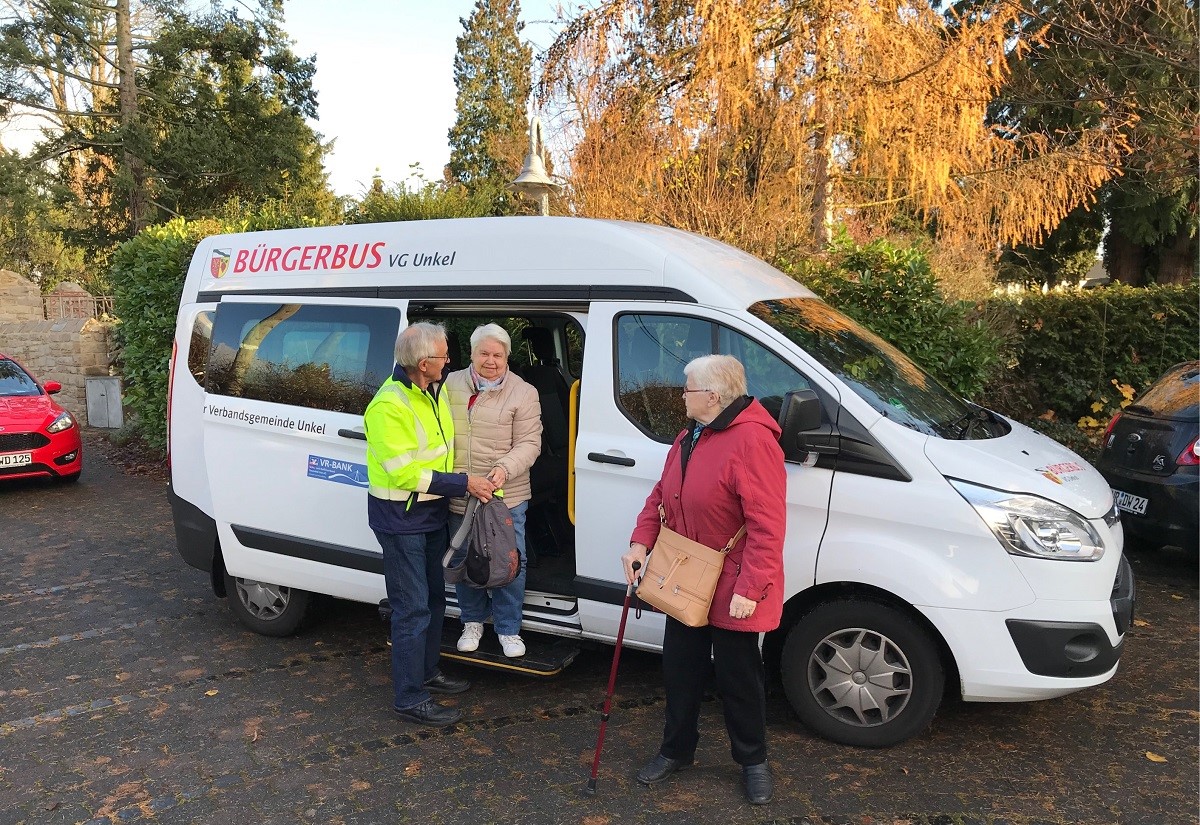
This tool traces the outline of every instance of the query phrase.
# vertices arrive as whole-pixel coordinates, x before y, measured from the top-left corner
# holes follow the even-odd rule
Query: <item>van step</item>
[[[441,652],[442,657],[455,662],[541,677],[556,676],[575,659],[581,649],[577,641],[523,631],[522,638],[526,646],[526,654],[518,658],[504,657],[499,641],[488,624],[478,650],[472,653],[465,653],[457,651],[457,642],[462,626],[456,621],[447,621],[443,629]]]

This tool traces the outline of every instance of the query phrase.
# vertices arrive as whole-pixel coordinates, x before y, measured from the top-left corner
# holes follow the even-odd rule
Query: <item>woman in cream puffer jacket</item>
[[[457,647],[462,652],[472,652],[478,648],[484,621],[490,613],[505,656],[513,657],[524,655],[525,647],[519,635],[526,576],[525,518],[531,493],[530,469],[540,453],[542,425],[539,397],[535,388],[507,368],[512,339],[499,325],[490,324],[476,328],[471,337],[471,367],[448,374],[444,383],[454,419],[455,472],[487,476],[503,493],[503,499],[512,514],[520,557],[520,570],[514,581],[502,588],[483,590],[459,584],[456,588],[464,630]],[[466,498],[451,501],[450,533],[454,534],[462,520]]]

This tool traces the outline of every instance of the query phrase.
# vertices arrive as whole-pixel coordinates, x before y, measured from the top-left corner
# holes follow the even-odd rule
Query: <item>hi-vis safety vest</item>
[[[370,495],[385,500],[414,502],[436,499],[442,496],[429,493],[434,471],[452,473],[454,465],[453,441],[454,433],[452,414],[444,390],[438,393],[435,411],[433,397],[415,386],[388,377],[364,412],[364,426],[368,441],[367,462]]]

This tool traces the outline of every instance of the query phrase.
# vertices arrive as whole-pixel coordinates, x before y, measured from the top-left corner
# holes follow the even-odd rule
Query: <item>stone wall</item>
[[[57,381],[64,387],[55,399],[79,419],[86,422],[86,379],[90,376],[107,376],[111,374],[111,364],[116,355],[113,325],[88,318],[72,318],[53,321],[35,320],[20,322],[0,322],[0,352],[13,357],[31,371],[40,382]]]
[[[44,318],[42,297],[37,285],[15,273],[7,270],[0,269],[0,322],[13,321],[40,320]]]

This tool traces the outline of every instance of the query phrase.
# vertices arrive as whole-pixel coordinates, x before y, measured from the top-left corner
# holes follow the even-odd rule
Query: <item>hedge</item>
[[[1086,430],[1104,426],[1112,414],[1135,398],[1173,364],[1198,357],[1200,346],[1200,315],[1197,305],[1197,284],[1135,287],[1116,285],[1089,291],[1025,295],[989,301],[993,327],[1006,341],[1001,354],[1004,368],[990,380],[986,393],[1000,402],[1016,417],[1064,421]]]

